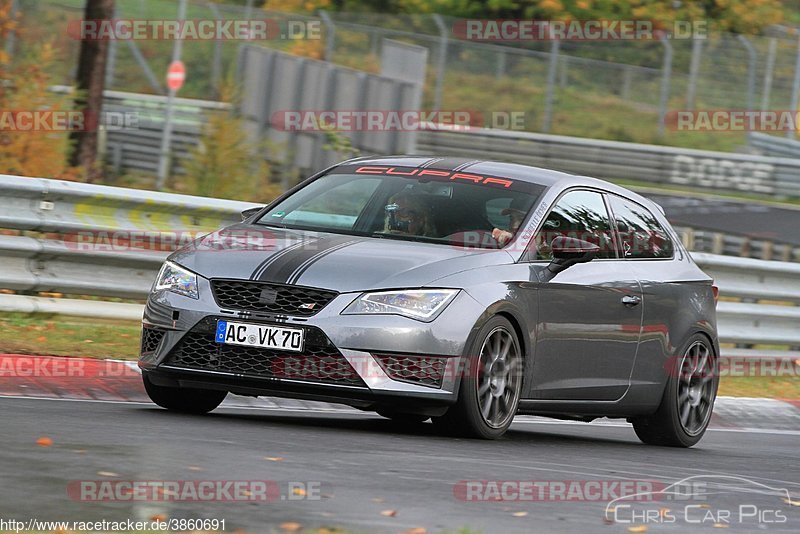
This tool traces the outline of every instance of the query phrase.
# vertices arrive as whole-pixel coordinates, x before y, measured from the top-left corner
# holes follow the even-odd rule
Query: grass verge
[[[1,313],[0,318],[0,352],[5,353],[107,358],[134,360],[138,357],[141,327],[138,322],[118,321],[38,314],[34,315],[11,313]]]

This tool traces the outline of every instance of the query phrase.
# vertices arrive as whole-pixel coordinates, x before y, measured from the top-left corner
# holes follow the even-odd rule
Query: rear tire
[[[171,411],[190,414],[206,414],[219,406],[227,395],[226,391],[160,386],[152,383],[146,373],[142,373],[143,382],[145,390],[152,401],[159,406]]]
[[[680,355],[668,367],[669,376],[660,406],[653,416],[638,418],[632,420],[634,430],[641,441],[650,445],[690,448],[702,438],[710,421],[719,381],[718,360],[711,342],[703,334],[695,334],[689,339]]]
[[[502,316],[495,316],[484,324],[466,354],[457,402],[442,416],[433,418],[433,422],[439,430],[447,434],[486,439],[496,439],[502,436],[511,424],[518,407],[522,386],[524,359],[516,332],[511,323]]]

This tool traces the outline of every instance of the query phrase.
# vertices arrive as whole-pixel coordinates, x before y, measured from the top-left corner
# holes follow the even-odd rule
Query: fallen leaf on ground
[[[792,506],[800,506],[800,500],[794,500],[786,498],[783,499],[783,502]]]
[[[520,511],[512,513],[512,516],[517,517],[524,517],[528,515],[528,512],[524,511]]]
[[[295,495],[304,496],[306,495],[306,491],[305,490],[301,488],[296,487],[292,489],[292,493]]]
[[[416,527],[405,531],[404,534],[426,534],[426,529],[423,527]]]
[[[163,522],[167,520],[167,516],[164,514],[154,514],[154,515],[150,517],[150,520],[154,522]]]
[[[53,444],[53,440],[51,438],[44,436],[42,436],[36,440],[36,444],[43,447],[49,447]]]
[[[643,525],[641,526],[630,527],[627,529],[629,532],[636,533],[642,533],[647,532],[648,528],[648,527]]]
[[[397,515],[397,511],[395,510],[384,510],[379,513],[382,515],[388,517],[394,517]]]
[[[302,528],[302,524],[295,522],[284,522],[278,526],[283,530],[289,532],[299,532]]]
[[[99,471],[98,470],[97,475],[107,477],[115,477],[119,476],[117,473],[108,471]]]
[[[372,498],[371,501],[375,503],[381,503],[385,502],[385,499],[383,498],[379,498],[379,497],[377,498]]]
[[[281,457],[264,457],[263,459],[270,461],[283,461],[283,458]]]
[[[729,525],[722,523],[716,523],[712,526],[715,528],[729,528]]]

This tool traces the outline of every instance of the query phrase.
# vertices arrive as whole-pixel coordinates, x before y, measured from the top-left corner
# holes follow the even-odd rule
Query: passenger
[[[424,196],[411,193],[407,191],[402,191],[390,199],[389,203],[386,207],[386,217],[385,230],[391,233],[430,237],[437,237],[432,218],[432,210],[428,201]]]

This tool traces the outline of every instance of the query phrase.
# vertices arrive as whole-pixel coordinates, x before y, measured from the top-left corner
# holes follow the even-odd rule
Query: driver
[[[509,223],[508,230],[503,230],[499,228],[494,228],[492,232],[492,236],[501,246],[505,246],[513,237],[522,224],[524,220],[526,213],[522,208],[523,200],[520,198],[514,198],[511,202],[508,208],[503,209],[499,214],[509,216]]]
[[[408,191],[401,191],[392,197],[386,207],[386,231],[391,233],[431,237],[436,237],[435,228],[432,219],[432,210],[428,201],[423,195],[414,194]]]

